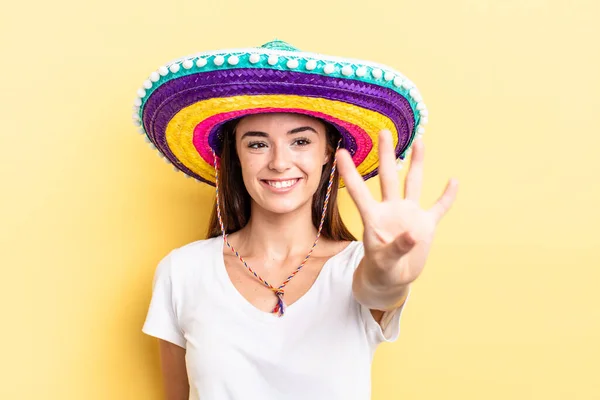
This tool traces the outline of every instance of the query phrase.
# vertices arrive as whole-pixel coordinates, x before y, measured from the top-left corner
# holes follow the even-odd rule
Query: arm
[[[370,309],[374,317],[378,322],[383,314],[383,311],[389,311],[401,306],[408,296],[410,284],[400,284],[394,283],[394,275],[398,276],[393,269],[387,271],[368,264],[367,260],[363,258],[354,272],[352,291],[357,301]]]
[[[436,228],[439,222],[451,206],[456,196],[457,188],[456,180],[449,181],[443,194],[428,211],[420,207],[419,200],[421,191],[424,153],[423,144],[420,139],[416,139],[409,169],[404,186],[404,196],[401,197],[398,189],[399,181],[395,163],[396,158],[392,136],[388,131],[381,131],[379,139],[379,172],[382,202],[377,202],[371,195],[365,182],[356,169],[349,153],[345,149],[338,150],[337,159],[340,174],[344,180],[349,193],[358,208],[363,224],[364,256],[354,272],[352,291],[357,301],[364,306],[369,308],[376,321],[380,322],[384,311],[389,311],[401,306],[408,296],[410,286],[422,272],[426,261]]]
[[[189,400],[189,384],[185,361],[186,350],[179,346],[164,340],[159,340],[159,346],[162,372],[163,376],[166,400]]]

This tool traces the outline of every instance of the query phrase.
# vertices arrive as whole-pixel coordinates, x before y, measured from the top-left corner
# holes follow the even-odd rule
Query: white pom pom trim
[[[157,82],[160,78],[160,74],[156,71],[155,71],[151,73],[149,79],[153,82]]]
[[[306,67],[306,69],[310,71],[314,70],[317,66],[317,64],[316,60],[308,60],[305,67]]]
[[[250,55],[249,59],[250,63],[255,64],[259,62],[260,60],[260,56],[261,55],[254,53]]]

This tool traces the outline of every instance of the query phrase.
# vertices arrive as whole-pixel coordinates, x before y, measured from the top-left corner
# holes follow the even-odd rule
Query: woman
[[[423,143],[417,137],[428,114],[413,83],[397,73],[374,64],[303,53],[280,41],[255,49],[205,53],[176,61],[152,74],[139,93],[134,118],[165,159],[187,175],[216,186],[216,200],[208,237],[173,250],[160,262],[155,274],[151,305],[142,331],[159,339],[167,399],[349,399],[370,399],[370,369],[372,357],[378,343],[397,340],[401,313],[409,295],[411,283],[422,273],[437,223],[450,207],[458,187],[452,180],[436,204],[429,210],[420,209],[418,202],[422,183]],[[364,227],[363,242],[356,241],[343,224],[337,209],[338,171],[362,217]],[[400,193],[395,159],[403,160],[410,148],[414,149],[402,199]],[[380,174],[382,202],[372,199],[364,180]]]

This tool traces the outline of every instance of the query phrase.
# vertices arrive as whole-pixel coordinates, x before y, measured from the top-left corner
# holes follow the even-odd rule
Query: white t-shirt
[[[326,262],[316,280],[306,294],[286,308],[284,316],[280,317],[260,310],[247,301],[233,285],[225,268],[223,253],[223,237],[218,237],[194,242],[172,251],[159,263],[154,277],[152,298],[142,332],[186,348],[186,361],[191,400],[242,400],[265,399],[292,400],[368,400],[371,394],[371,362],[377,345],[384,341],[391,342],[399,337],[401,315],[404,305],[384,315],[384,330],[372,316],[369,309],[359,304],[352,295],[353,273],[364,253],[363,243],[356,240]]]

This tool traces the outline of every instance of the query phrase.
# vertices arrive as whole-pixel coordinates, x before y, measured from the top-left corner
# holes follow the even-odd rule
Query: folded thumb
[[[401,257],[407,253],[415,246],[416,242],[415,240],[409,232],[404,232],[396,237],[393,242],[388,245],[392,257],[397,259]]]

